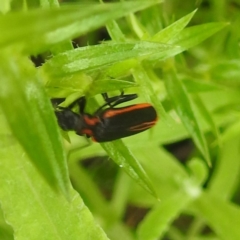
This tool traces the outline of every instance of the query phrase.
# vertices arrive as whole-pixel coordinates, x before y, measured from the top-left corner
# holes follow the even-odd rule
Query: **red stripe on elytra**
[[[108,111],[104,113],[103,118],[106,118],[113,117],[120,114],[136,110],[137,109],[142,109],[150,107],[152,107],[151,105],[147,103],[142,103],[144,104],[138,104],[123,108],[118,109],[108,110]]]
[[[152,122],[147,122],[134,126],[129,128],[130,131],[135,131],[144,130],[149,128],[155,125],[156,123],[156,121],[150,121]]]

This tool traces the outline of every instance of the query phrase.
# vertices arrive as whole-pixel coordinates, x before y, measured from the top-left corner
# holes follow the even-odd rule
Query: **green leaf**
[[[23,147],[33,163],[52,187],[55,189],[64,193],[66,197],[68,196],[69,184],[69,180],[65,157],[63,150],[59,133],[57,130],[57,125],[51,104],[49,100],[46,96],[41,85],[36,77],[36,71],[31,62],[25,57],[19,56],[15,53],[7,56],[2,51],[0,69],[1,80],[2,87],[0,93],[0,106],[12,131],[6,134],[16,138]]]
[[[131,177],[146,190],[155,197],[158,198],[156,192],[153,187],[151,182],[148,177],[145,171],[131,152],[124,144],[121,140],[117,140],[110,143],[103,143],[101,144],[102,146],[108,154],[111,159],[118,164],[119,167],[123,168],[130,177]]]
[[[52,98],[65,98],[72,94],[76,93],[79,97],[84,95],[93,96],[105,92],[116,91],[114,90],[124,89],[132,87],[136,87],[137,84],[133,82],[127,81],[126,80],[105,78],[101,80],[92,81],[91,77],[88,76],[82,73],[83,74],[76,74],[71,78],[65,78],[57,82],[56,79],[52,81],[52,80],[48,81],[46,88],[48,95]]]
[[[72,76],[60,78],[51,78],[49,79],[45,77],[47,76],[42,76],[42,79],[45,79],[45,87],[48,94],[51,98],[65,98],[71,94],[76,93],[80,96],[79,97],[83,95],[92,84],[93,81],[91,77],[87,75],[82,72],[78,72],[80,73],[75,74]],[[40,69],[40,74],[44,73],[43,72],[42,73]]]
[[[194,10],[194,11],[187,15],[183,17],[169,26],[157,33],[152,37],[148,40],[155,41],[165,43],[166,43],[170,40],[173,39],[182,31],[192,18],[196,12],[198,10]]]
[[[29,53],[37,53],[46,49],[50,46],[63,41],[71,39],[104,25],[107,21],[119,18],[127,15],[132,12],[137,11],[158,3],[158,0],[151,1],[140,1],[124,2],[108,4],[98,4],[63,6],[61,8],[45,9],[36,9],[25,12],[14,12],[0,16],[0,26],[1,32],[0,49],[13,44],[16,45]]]
[[[198,94],[195,94],[194,96],[194,100],[202,116],[206,121],[209,125],[213,134],[214,134],[218,143],[219,148],[221,144],[220,139],[220,134],[215,122],[211,113],[207,108]]]
[[[0,197],[1,205],[3,209],[6,221],[11,225],[14,231],[14,235],[15,239],[24,240],[28,239],[35,240],[39,240],[60,239],[64,240],[69,239],[89,239],[108,240],[105,234],[95,222],[90,212],[80,197],[79,194],[70,188],[68,202],[64,196],[58,194],[52,190],[29,160],[26,154],[17,142],[13,142],[11,146],[0,148],[1,161],[0,162],[1,173],[0,182]]]
[[[189,27],[185,29],[174,38],[169,41],[170,44],[181,46],[182,50],[183,51],[188,49],[196,45],[197,45],[206,39],[222,29],[228,25],[228,23],[205,23],[207,24],[196,25],[198,26]]]
[[[112,21],[108,23],[107,22],[106,27],[108,32],[112,40],[119,42],[126,42],[126,39],[119,26],[117,22],[116,21]]]
[[[131,28],[133,33],[140,39],[143,39],[148,37],[148,33],[144,26],[143,26],[135,15],[131,13],[127,18],[127,19],[129,23],[130,28]]]
[[[83,47],[79,48],[57,55],[50,60],[44,64],[43,69],[44,73],[50,77],[57,77],[75,73],[79,71],[96,70],[110,65],[116,63],[129,59],[134,58],[145,58],[150,55],[157,51],[159,52],[159,56],[163,59],[172,55],[177,47],[173,47],[175,46],[158,43],[148,42],[140,41],[142,42],[136,41],[138,42],[118,43],[112,42],[99,45]]]
[[[167,43],[179,47],[178,50],[176,47],[172,52],[172,56],[176,55],[192,47],[197,45],[206,39],[222,29],[229,24],[226,23],[206,23],[208,24],[204,24],[186,28],[182,30],[179,34],[175,35],[175,37],[170,39]],[[150,57],[150,61],[162,60],[162,57],[157,53]]]
[[[165,83],[167,91],[173,103],[178,114],[186,128],[189,132],[193,139],[196,145],[205,158],[208,164],[210,165],[210,159],[208,150],[204,136],[201,128],[200,127],[199,122],[194,113],[194,110],[191,104],[191,102],[184,86],[181,82],[177,77],[175,73],[171,72],[169,72],[166,76]]]
[[[133,69],[138,63],[139,62],[135,59],[134,58],[130,59],[115,63],[109,67],[105,69],[104,75],[105,77],[120,78],[124,76],[132,74],[131,73],[131,69]]]

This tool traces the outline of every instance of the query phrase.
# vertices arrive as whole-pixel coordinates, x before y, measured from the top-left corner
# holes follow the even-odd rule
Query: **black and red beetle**
[[[63,130],[68,131],[74,130],[78,135],[84,135],[89,138],[90,137],[97,142],[106,142],[130,136],[139,133],[148,129],[152,127],[156,124],[157,120],[157,115],[156,111],[153,106],[148,103],[137,104],[118,108],[114,108],[121,103],[129,101],[138,97],[136,94],[132,94],[126,95],[122,92],[120,96],[110,97],[105,93],[102,94],[106,102],[106,103],[102,106],[92,115],[84,112],[86,101],[85,97],[80,98],[68,107],[64,108],[60,107],[56,108],[55,112],[58,122],[60,126]],[[70,109],[77,103],[79,106],[79,114],[75,113]]]

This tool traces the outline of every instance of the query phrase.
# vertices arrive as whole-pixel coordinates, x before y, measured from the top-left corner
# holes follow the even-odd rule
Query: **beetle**
[[[126,95],[122,92],[119,96],[108,97],[107,93],[103,93],[102,95],[106,103],[103,105],[92,115],[84,112],[86,101],[85,97],[82,97],[74,102],[67,108],[60,107],[56,108],[55,112],[59,125],[63,130],[68,131],[74,130],[77,134],[83,136],[90,137],[97,142],[107,142],[137,134],[154,126],[157,121],[157,113],[153,106],[148,103],[144,103],[121,107],[116,108],[117,105],[137,98],[137,94],[130,94]],[[79,114],[72,111],[71,108],[77,103],[79,106]],[[56,102],[53,98],[52,102]]]

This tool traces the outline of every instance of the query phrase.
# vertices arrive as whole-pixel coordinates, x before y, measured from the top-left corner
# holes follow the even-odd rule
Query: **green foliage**
[[[239,27],[240,23],[238,6],[222,0],[220,5],[211,0],[203,2],[189,1],[184,4],[180,1],[141,0],[129,1],[114,1],[110,3],[82,1],[70,1],[61,5],[55,0],[15,1],[4,0],[0,4],[1,53],[0,64],[1,88],[0,93],[0,207],[0,240],[77,239],[147,240],[160,239],[240,239],[239,175],[240,171],[240,97]],[[112,97],[123,90],[128,93],[138,93],[139,97],[134,103],[149,102],[156,108],[159,119],[157,125],[150,130],[128,138],[100,144],[96,143],[86,146],[86,139],[73,133],[68,136],[59,129],[50,100],[57,97],[66,98],[61,106],[67,106],[80,96],[87,96],[87,113],[94,113],[103,102],[100,94],[107,91]],[[191,138],[193,146],[187,156],[181,148],[180,153],[186,155],[183,163],[174,151],[168,151],[167,144],[174,144]],[[146,211],[143,217],[133,218],[134,213],[129,206]],[[30,58],[41,57],[44,61],[36,68]],[[106,31],[106,37],[100,37],[101,31]],[[72,39],[78,47],[73,48]]]

